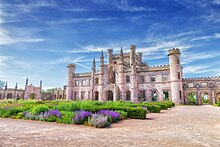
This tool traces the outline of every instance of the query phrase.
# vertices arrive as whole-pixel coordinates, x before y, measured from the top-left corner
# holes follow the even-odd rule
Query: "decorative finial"
[[[104,58],[103,49],[101,52],[101,58]]]
[[[18,85],[16,81],[15,89],[17,89]]]
[[[7,80],[5,84],[5,89],[7,89],[8,83],[7,85]]]

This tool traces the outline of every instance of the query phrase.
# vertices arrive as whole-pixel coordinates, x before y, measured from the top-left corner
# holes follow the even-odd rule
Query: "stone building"
[[[42,81],[40,81],[40,85],[39,87],[35,86],[31,85],[33,84],[28,85],[28,78],[26,79],[25,88],[23,89],[18,89],[17,83],[16,82],[15,88],[8,88],[8,86],[7,81],[4,88],[5,89],[0,89],[0,100],[9,99],[24,99],[26,100],[30,98],[32,99],[41,100],[57,100],[64,99],[65,97],[65,88],[64,86],[64,90],[60,89],[53,90],[52,92],[43,92],[42,89]]]
[[[100,68],[101,69],[97,70],[95,58],[93,61],[93,65],[90,72],[84,73],[75,73],[76,66],[74,64],[70,64],[67,66],[68,70],[68,77],[66,89],[66,100],[88,100],[111,101],[115,101],[119,100],[124,101],[130,101],[134,102],[143,101],[162,101],[167,98],[177,104],[186,103],[188,102],[188,96],[189,92],[194,93],[198,104],[202,104],[201,98],[204,94],[208,94],[210,99],[211,103],[215,103],[218,99],[217,96],[220,95],[219,83],[220,78],[212,78],[190,79],[184,79],[183,76],[181,63],[180,58],[180,49],[171,49],[168,51],[169,65],[151,66],[142,62],[142,53],[136,51],[136,46],[131,44],[129,53],[123,53],[122,48],[119,54],[113,54],[113,49],[108,49],[108,63],[104,65],[104,58],[103,51],[101,52],[100,61]]]

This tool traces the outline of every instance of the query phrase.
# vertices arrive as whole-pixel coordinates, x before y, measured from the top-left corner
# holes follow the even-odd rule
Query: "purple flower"
[[[45,111],[44,115],[50,117],[51,116],[55,116],[59,118],[63,117],[62,116],[61,112],[60,112],[57,110],[50,110],[46,112]]]
[[[88,122],[88,117],[92,116],[91,115],[91,112],[87,111],[77,111],[73,112],[76,113],[76,117],[75,115],[72,119],[73,123],[78,124],[82,124],[86,122],[87,120]]]
[[[100,110],[99,113],[100,114],[102,115],[111,117],[112,121],[115,122],[119,120],[120,118],[120,114],[118,112],[107,110]]]
[[[27,111],[24,111],[23,114],[24,118],[28,113]]]

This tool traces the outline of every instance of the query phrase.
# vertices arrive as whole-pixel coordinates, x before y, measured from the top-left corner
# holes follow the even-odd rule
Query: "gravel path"
[[[102,146],[167,146],[213,146],[220,147],[220,107],[207,106],[180,106],[164,111],[159,114],[149,114],[147,120],[138,120],[132,119],[124,120],[118,123],[111,125],[111,128],[100,129],[84,126],[59,124],[46,122],[24,120],[8,119],[0,118],[0,146],[52,146],[95,146],[93,147]]]

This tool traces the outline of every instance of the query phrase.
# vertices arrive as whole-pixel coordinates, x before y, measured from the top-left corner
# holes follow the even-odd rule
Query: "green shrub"
[[[61,111],[62,117],[63,118],[58,118],[57,121],[59,123],[72,124],[72,117],[76,115],[72,112],[65,111]]]
[[[127,117],[127,112],[120,110],[116,110],[116,113],[117,111],[120,115],[120,119],[126,119]]]
[[[45,105],[40,105],[38,106],[37,106],[32,109],[32,113],[34,114],[38,114],[42,112],[45,112],[49,110],[49,107]]]

